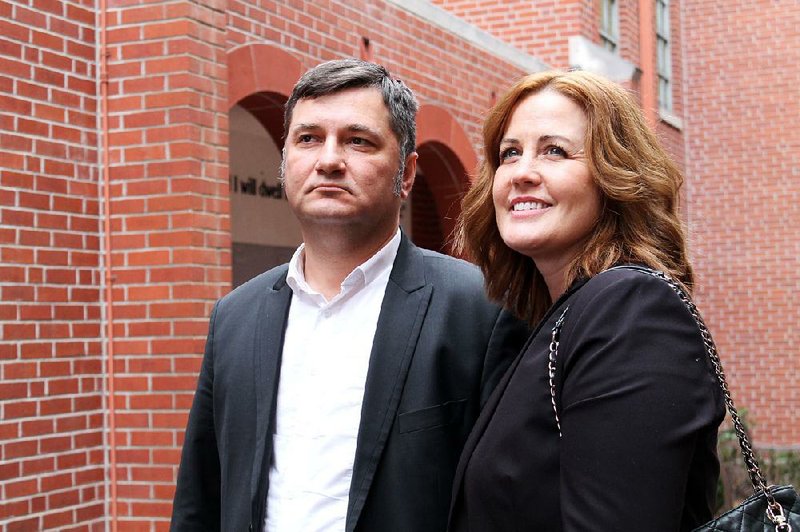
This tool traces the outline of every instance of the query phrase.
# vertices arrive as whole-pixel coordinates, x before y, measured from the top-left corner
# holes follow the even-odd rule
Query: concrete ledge
[[[682,119],[670,113],[666,112],[662,110],[659,110],[659,118],[661,121],[678,130],[683,130],[683,124]]]
[[[638,73],[637,66],[580,35],[569,37],[569,63],[572,67],[576,67],[586,71],[602,75],[616,82],[631,82]]]

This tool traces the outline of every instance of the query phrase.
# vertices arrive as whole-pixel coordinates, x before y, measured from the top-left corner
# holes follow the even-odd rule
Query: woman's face
[[[493,198],[500,235],[509,247],[533,259],[542,273],[563,270],[579,252],[582,245],[598,221],[601,208],[601,194],[590,174],[584,150],[586,116],[582,109],[570,99],[552,90],[545,89],[526,97],[516,104],[499,145],[499,166],[495,174],[493,185]]]

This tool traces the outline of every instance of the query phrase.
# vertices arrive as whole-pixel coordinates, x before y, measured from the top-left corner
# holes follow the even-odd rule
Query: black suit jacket
[[[455,467],[464,442],[485,399],[525,340],[527,328],[485,299],[479,270],[463,261],[417,248],[403,236],[384,296],[370,358],[347,513],[346,530],[416,532],[444,530]],[[173,508],[172,530],[261,530],[264,520],[282,346],[292,291],[286,283],[286,264],[259,276],[222,298],[214,307],[196,394],[188,422]]]
[[[528,344],[495,389],[466,444],[456,474],[450,531],[621,531],[674,532],[691,529],[711,519],[719,469],[716,453],[717,429],[725,413],[720,392],[698,328],[686,306],[664,281],[630,269],[612,269],[575,285],[560,298],[536,328]],[[554,382],[562,436],[559,432],[551,399],[548,362],[553,325],[568,306],[557,351]]]

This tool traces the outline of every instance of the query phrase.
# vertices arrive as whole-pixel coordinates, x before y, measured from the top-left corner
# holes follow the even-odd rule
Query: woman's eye
[[[521,156],[521,151],[514,147],[510,147],[500,151],[500,160],[505,161],[511,158]]]
[[[554,157],[566,157],[567,155],[566,151],[560,147],[555,145],[551,145],[546,147],[543,153],[545,156]]]

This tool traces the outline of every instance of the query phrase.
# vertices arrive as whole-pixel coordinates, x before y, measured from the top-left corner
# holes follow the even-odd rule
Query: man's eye
[[[313,141],[313,136],[309,134],[305,134],[298,136],[298,142],[301,143],[308,143]]]
[[[361,137],[352,137],[350,141],[352,145],[361,146],[365,146],[369,144],[367,140]]]
[[[510,147],[500,151],[500,161],[505,161],[511,158],[520,156],[521,154],[520,150],[514,147]]]

